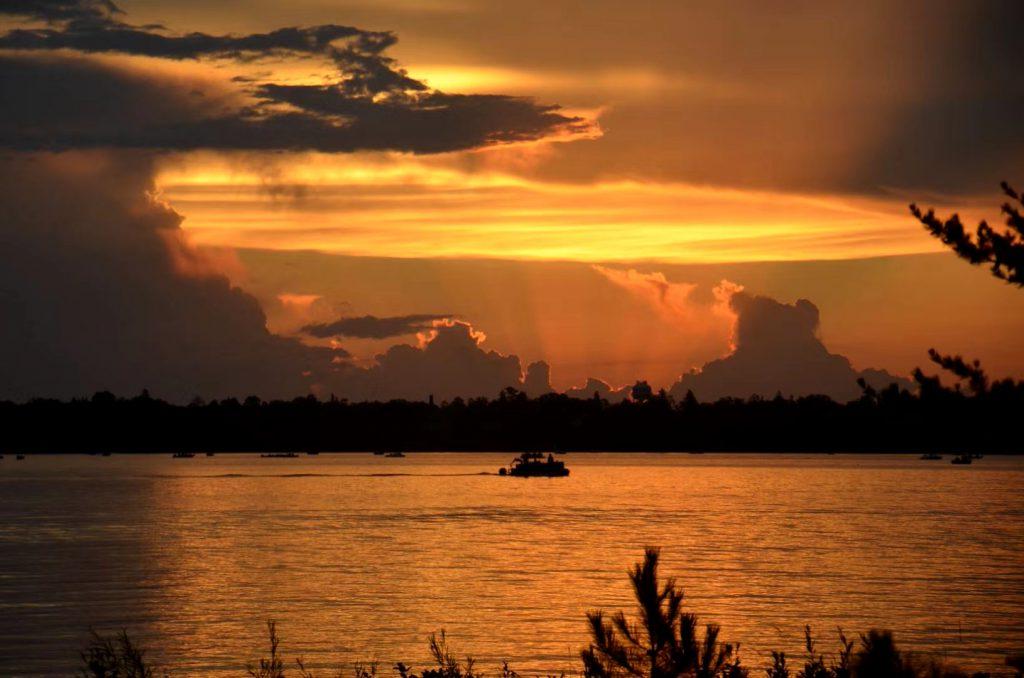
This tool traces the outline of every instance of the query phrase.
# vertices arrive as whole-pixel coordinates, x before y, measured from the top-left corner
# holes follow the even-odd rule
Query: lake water
[[[149,456],[38,456],[0,461],[0,675],[67,675],[89,630],[128,627],[174,675],[238,676],[264,648],[264,620],[276,618],[286,658],[302,655],[315,667],[349,666],[356,661],[378,660],[383,667],[399,660],[423,667],[428,633],[444,628],[459,654],[472,654],[491,676],[503,658],[525,673],[578,671],[578,649],[586,643],[585,611],[631,606],[626,570],[648,544],[663,547],[663,573],[674,575],[685,588],[688,608],[723,625],[723,639],[741,642],[743,663],[760,668],[769,649],[800,650],[804,623],[816,627],[820,650],[834,650],[837,625],[852,633],[874,626],[892,628],[903,646],[945,654],[971,668],[1001,671],[1005,655],[1024,651],[1024,459],[988,457],[967,468],[910,456],[573,454],[563,457],[573,474],[565,479],[516,479],[493,475],[510,454],[411,454],[400,460],[353,453],[280,460],[228,454],[190,459]]]

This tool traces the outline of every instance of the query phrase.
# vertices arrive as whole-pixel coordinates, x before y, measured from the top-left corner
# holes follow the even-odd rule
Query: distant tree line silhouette
[[[590,643],[580,651],[581,668],[569,674],[583,678],[746,678],[763,674],[768,678],[990,678],[990,673],[968,673],[936,657],[900,650],[891,631],[873,629],[851,641],[839,628],[837,652],[827,655],[818,651],[809,625],[804,630],[806,653],[800,666],[791,664],[785,652],[771,651],[768,665],[753,670],[741,662],[739,645],[720,641],[721,628],[715,623],[700,625],[698,616],[683,609],[684,593],[673,578],[658,579],[659,549],[647,548],[643,560],[632,567],[629,574],[636,603],[636,614],[632,619],[621,611],[608,616],[599,610],[587,613]],[[145,653],[124,630],[110,637],[95,633],[80,654],[81,663],[78,675],[84,678],[154,678],[160,670],[145,658]],[[356,678],[378,678],[378,663],[354,663],[349,671],[337,668],[329,674],[318,673],[301,658],[285,659],[275,621],[267,621],[269,653],[246,666],[250,678],[316,678],[327,675]],[[419,670],[399,661],[392,667],[395,678],[486,678],[470,656],[461,661],[450,647],[444,630],[427,638],[432,665]],[[1021,678],[1024,662],[1023,656],[1008,656],[1005,663],[1017,678]],[[500,668],[500,678],[521,678],[506,660]]]
[[[702,404],[690,392],[678,403],[663,390],[655,393],[642,381],[632,389],[633,398],[615,404],[600,398],[579,399],[553,393],[532,399],[510,387],[492,399],[455,400],[438,404],[412,401],[356,402],[307,396],[287,401],[264,401],[257,397],[193,402],[183,407],[150,397],[146,391],[134,398],[120,398],[103,391],[90,398],[65,401],[38,399],[22,403],[0,402],[0,448],[10,451],[47,452],[299,451],[451,450],[662,451],[915,451],[1021,453],[1019,418],[1024,409],[1024,382],[1007,379],[991,382],[978,365],[936,355],[936,360],[966,384],[950,386],[917,370],[915,392],[894,386],[879,391],[862,382],[862,397],[848,403],[838,403],[825,396],[725,399]]]

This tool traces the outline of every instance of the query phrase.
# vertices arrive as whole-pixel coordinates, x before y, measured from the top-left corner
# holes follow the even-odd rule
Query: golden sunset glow
[[[920,236],[919,230],[905,218],[901,201],[746,191],[679,184],[625,181],[578,184],[543,182],[489,168],[470,172],[458,168],[455,162],[442,163],[399,157],[380,157],[368,162],[309,155],[276,163],[263,175],[243,165],[185,164],[161,174],[157,181],[166,199],[188,218],[184,225],[198,245],[318,251],[360,256],[411,257],[488,257],[597,262],[651,260],[678,263],[856,258],[939,251],[940,245]]]
[[[1024,467],[1021,424],[1024,407],[1024,0],[807,2],[634,0],[0,0],[0,676],[482,678],[1021,678],[1024,667]]]
[[[235,347],[251,343],[259,365],[268,339],[288,354],[281,369],[321,393],[345,366],[365,377],[396,347],[428,348],[431,324],[439,321],[484,341],[447,345],[484,361],[508,357],[517,382],[534,361],[548,364],[550,384],[564,391],[594,377],[616,388],[643,379],[664,388],[737,350],[735,292],[818,310],[812,334],[856,369],[879,368],[905,378],[938,342],[979,358],[1003,373],[1024,373],[1018,337],[1024,326],[1024,302],[981,270],[959,265],[907,210],[912,201],[972,221],[998,222],[997,186],[1020,171],[1020,147],[1014,143],[1017,71],[990,57],[1004,37],[983,32],[960,53],[935,52],[934,44],[959,44],[965,27],[989,26],[989,16],[966,5],[943,5],[924,16],[913,6],[740,11],[654,1],[633,10],[599,0],[580,13],[546,0],[525,0],[514,9],[477,0],[201,3],[137,2],[116,13],[105,2],[62,0],[59,11],[29,3],[4,20],[13,33],[3,54],[25,103],[12,97],[1,142],[38,155],[34,165],[81,183],[94,173],[98,192],[131,186],[109,198],[154,232],[123,229],[102,242],[124,248],[114,260],[148,269],[168,260],[172,277],[152,286],[178,299],[177,285],[234,285],[232,308],[196,310],[201,317],[246,324],[207,330],[182,320],[172,324]],[[337,388],[382,398],[383,390],[344,383]],[[205,350],[215,373],[227,349],[219,345]],[[326,376],[309,367],[329,351]],[[67,18],[100,21],[90,29]],[[122,285],[137,288],[141,271]]]
[[[468,678],[999,678],[1024,672],[1024,469],[1020,416],[1024,411],[1024,1],[705,2],[657,0],[0,0],[0,676]]]

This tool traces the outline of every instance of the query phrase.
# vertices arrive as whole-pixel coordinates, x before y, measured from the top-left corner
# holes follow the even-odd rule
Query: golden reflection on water
[[[492,674],[504,658],[520,671],[576,671],[578,650],[585,641],[584,611],[630,606],[626,569],[648,544],[663,547],[663,572],[679,577],[690,608],[723,625],[723,638],[740,642],[745,665],[760,667],[769,648],[799,654],[804,623],[815,625],[821,651],[833,650],[837,625],[854,634],[871,626],[892,627],[901,643],[926,651],[946,650],[951,658],[978,668],[999,669],[1006,654],[1024,649],[1024,462],[990,457],[967,469],[908,457],[568,454],[569,479],[514,479],[490,475],[512,455],[409,454],[404,460],[348,454],[279,459],[223,454],[186,460],[152,457],[35,457],[0,471],[0,672],[65,673],[87,628],[128,628],[144,638],[159,659],[184,674],[233,675],[264,649],[264,620],[277,619],[286,658],[302,656],[316,668],[378,659],[384,668],[398,660],[423,666],[428,633],[444,628],[459,654],[472,654]]]

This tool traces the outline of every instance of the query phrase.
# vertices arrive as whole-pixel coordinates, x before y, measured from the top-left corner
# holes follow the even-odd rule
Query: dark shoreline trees
[[[661,392],[639,401],[613,403],[597,398],[577,399],[555,393],[532,399],[510,388],[493,399],[456,400],[440,404],[406,401],[352,403],[333,399],[322,401],[312,396],[267,403],[255,397],[174,405],[147,395],[122,399],[107,393],[72,401],[35,400],[20,404],[0,401],[0,450],[39,453],[55,452],[294,451],[372,451],[393,449],[409,451],[704,451],[911,452],[915,451],[1021,453],[1019,429],[1015,424],[1024,410],[1024,382],[1005,380],[989,383],[979,369],[961,361],[950,366],[967,378],[968,389],[946,387],[936,378],[917,372],[918,393],[892,387],[876,390],[864,384],[862,398],[843,404],[825,397],[724,399],[706,404],[689,397],[678,403]]]
[[[533,398],[510,388],[495,397],[437,403],[417,401],[355,402],[311,396],[266,402],[257,397],[192,402],[186,406],[172,404],[144,393],[133,398],[119,398],[108,392],[69,401],[38,399],[22,403],[0,402],[0,452],[169,452],[187,450],[216,451],[372,451],[392,449],[411,451],[668,451],[913,452],[917,451],[1023,453],[1017,422],[1024,412],[1024,381],[990,379],[978,363],[930,352],[934,361],[958,380],[951,387],[937,377],[914,370],[915,392],[893,386],[878,390],[861,381],[862,397],[840,404],[825,396],[724,398],[715,402],[700,402],[690,394],[678,402],[663,392],[615,403],[596,397],[579,399],[556,393]]]

